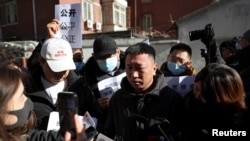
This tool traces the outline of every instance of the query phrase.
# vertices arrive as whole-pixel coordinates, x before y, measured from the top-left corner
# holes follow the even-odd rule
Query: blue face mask
[[[108,58],[104,60],[97,60],[97,63],[100,69],[105,72],[107,73],[113,71],[117,65],[118,59],[117,61],[117,57],[110,57],[112,58]]]
[[[76,70],[78,72],[80,72],[84,66],[84,63],[82,62],[75,62]]]
[[[175,63],[169,62],[168,61],[167,67],[170,72],[175,75],[179,75],[185,72],[186,68],[186,66],[184,65],[179,65]]]

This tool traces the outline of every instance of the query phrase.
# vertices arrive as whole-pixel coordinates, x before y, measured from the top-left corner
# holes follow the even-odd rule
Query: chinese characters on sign
[[[56,37],[61,38],[66,40],[70,43],[72,48],[81,48],[82,46],[82,32],[81,13],[82,13],[81,4],[59,4],[55,6],[55,18],[59,20],[60,22],[60,30],[57,32]]]
[[[168,85],[170,87],[177,91],[184,97],[186,93],[187,93],[193,89],[195,76],[177,76],[175,77],[165,77],[165,81]]]
[[[117,90],[121,88],[120,85],[121,82],[124,76],[125,78],[126,74],[125,72],[117,76],[108,78],[103,80],[99,82],[98,83],[98,88],[100,92],[101,97],[102,96],[106,96],[111,97]]]

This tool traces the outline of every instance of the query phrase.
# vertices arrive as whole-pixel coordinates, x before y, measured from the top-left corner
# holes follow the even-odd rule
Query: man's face
[[[83,53],[81,48],[76,48],[71,50],[73,50],[73,58],[74,62],[83,62]]]
[[[186,51],[175,50],[170,54],[168,56],[167,61],[170,62],[175,63],[179,65],[182,65],[188,63],[190,61],[190,57]]]
[[[239,43],[242,48],[244,48],[249,45],[250,45],[250,42],[243,37],[240,37],[239,39]]]
[[[147,54],[130,54],[126,56],[125,65],[127,66],[125,67],[127,76],[129,83],[133,86],[137,93],[143,93],[148,91],[151,87],[153,83],[153,76],[156,74],[157,66],[153,58],[151,57]]]
[[[231,57],[234,53],[233,51],[228,48],[222,48],[221,51],[221,55],[224,60],[225,60]]]
[[[65,80],[67,77],[69,73],[69,70],[67,70],[60,72],[53,72],[48,65],[46,61],[43,61],[41,64],[41,66],[43,70],[45,79],[50,82],[55,84]]]

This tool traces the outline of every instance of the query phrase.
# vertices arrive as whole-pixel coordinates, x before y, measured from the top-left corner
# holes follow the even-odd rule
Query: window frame
[[[116,25],[122,26],[126,26],[126,9],[125,7],[120,5],[116,3],[113,3],[113,23]]]
[[[16,0],[11,0],[13,1],[9,1],[5,3],[0,4],[0,8],[1,12],[0,11],[1,16],[0,16],[1,18],[0,19],[1,23],[0,24],[2,26],[6,26],[16,24],[18,23],[18,15],[17,4]]]
[[[83,17],[84,21],[90,20],[93,21],[93,14],[94,16],[93,9],[93,2],[90,0],[85,0],[82,2],[83,10]],[[86,5],[86,9],[85,7]]]
[[[147,30],[151,28],[152,26],[152,14],[145,14],[143,15],[142,24],[142,28],[143,30]]]

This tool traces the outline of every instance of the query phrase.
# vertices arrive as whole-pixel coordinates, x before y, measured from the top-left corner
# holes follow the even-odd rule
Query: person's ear
[[[153,69],[154,73],[155,76],[158,68],[158,67],[157,63],[154,63]]]
[[[116,55],[117,53],[119,58],[121,52],[120,48],[117,48],[116,51]]]
[[[93,53],[92,52],[92,57],[96,60],[95,54]]]
[[[187,68],[192,67],[192,61],[190,60],[188,62],[187,60],[186,66],[189,67]]]

